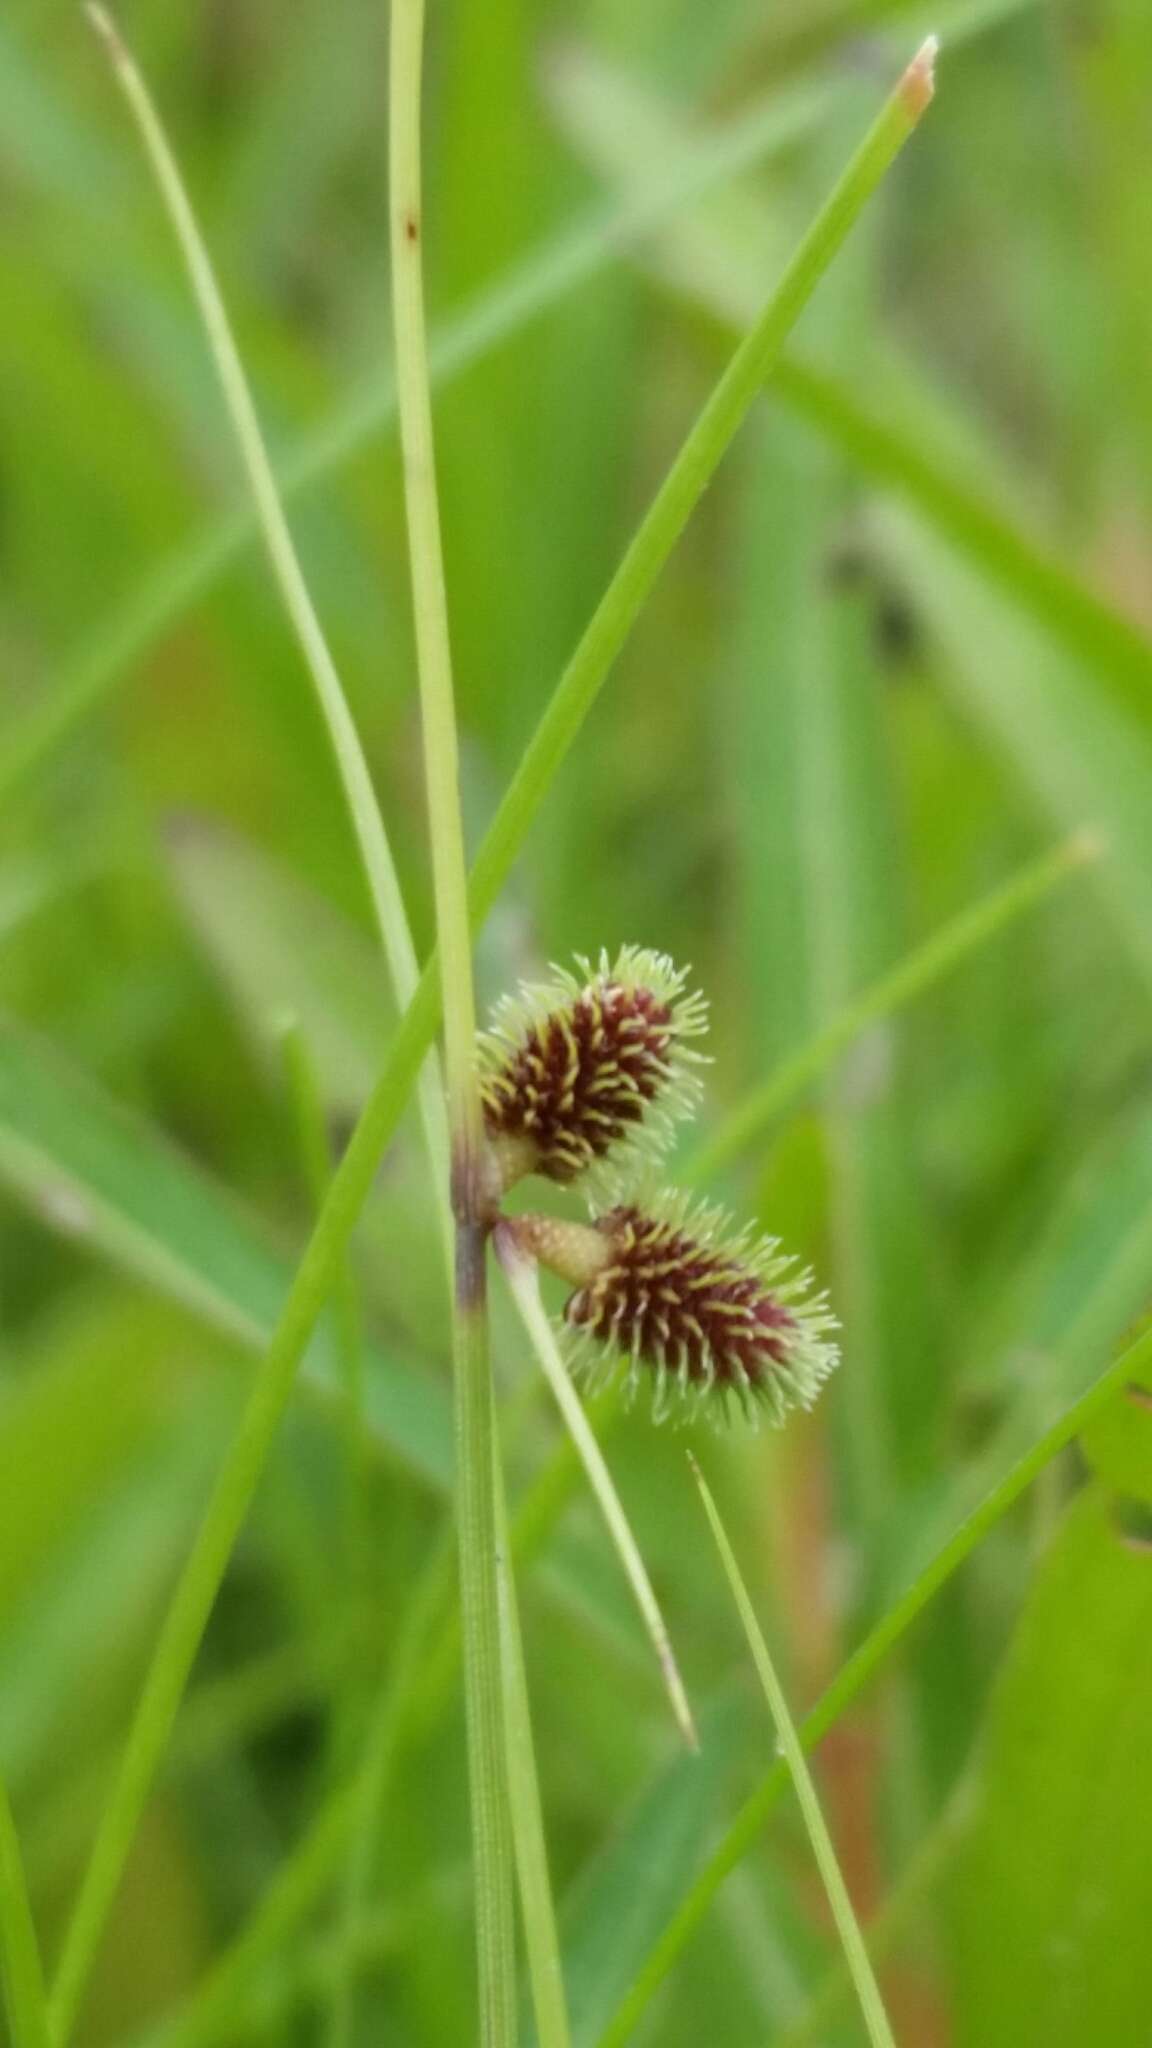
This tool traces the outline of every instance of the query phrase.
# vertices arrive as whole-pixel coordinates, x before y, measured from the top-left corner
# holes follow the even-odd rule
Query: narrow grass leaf
[[[693,1472],[768,1705],[837,1930],[873,2048],[894,2048],[894,2038],[855,1914],[787,1700],[712,1495],[695,1460],[690,1457]]]
[[[916,1924],[955,1863],[970,1817],[972,1785],[966,1777],[917,1847],[909,1863],[869,1923],[866,1932],[869,1952],[874,1960],[886,1957]],[[780,2031],[773,2048],[819,2048],[831,2038],[844,2006],[850,2002],[854,1987],[852,1975],[842,1954],[835,1959],[804,2012]]]
[[[641,1554],[603,1456],[567,1370],[540,1295],[536,1266],[519,1252],[510,1237],[498,1233],[497,1248],[508,1285],[533,1350],[543,1370],[615,1546],[650,1639],[677,1724],[689,1748],[698,1749],[698,1737],[666,1625]]]
[[[580,729],[672,549],[750,407],[775,368],[786,339],[867,203],[932,101],[934,45],[930,41],[915,58],[801,242],[761,314],[736,351],[657,494],[556,689],[480,849],[473,873],[473,914],[486,915],[525,838],[543,796]]]

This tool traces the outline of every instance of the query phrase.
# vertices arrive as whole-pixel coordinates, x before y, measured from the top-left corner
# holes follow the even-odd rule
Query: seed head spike
[[[690,1043],[707,1028],[704,998],[685,989],[687,974],[659,952],[628,946],[612,959],[603,951],[596,964],[578,957],[574,972],[555,968],[550,982],[526,986],[499,1005],[479,1044],[481,1083],[486,1129],[505,1189],[530,1172],[564,1185],[578,1182],[594,1192],[606,1165],[617,1177],[631,1159],[653,1159],[665,1150],[677,1122],[695,1113],[701,1091],[699,1069],[705,1059]]]

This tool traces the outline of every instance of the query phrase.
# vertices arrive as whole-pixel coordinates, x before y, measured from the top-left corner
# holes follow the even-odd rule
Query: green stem
[[[461,1232],[455,1338],[457,1501],[460,1554],[460,1616],[472,1815],[475,1921],[479,1990],[479,2040],[484,2048],[510,2048],[516,2037],[516,1987],[512,1841],[507,1787],[498,1583],[496,1569],[497,1533],[494,1470],[496,1446],[483,1279],[486,1237],[481,1226],[464,1226]]]
[[[778,1741],[798,1802],[873,2048],[895,2048],[894,2038],[818,1796],[786,1698],[728,1538],[711,1493],[694,1459],[690,1462],[776,1728]]]
[[[390,57],[390,208],[396,372],[445,1031],[453,1212],[457,1223],[453,1328],[457,1510],[462,1636],[471,1800],[480,2038],[485,2048],[504,2048],[516,2039],[516,2003],[512,1852],[507,1793],[497,1570],[496,1425],[488,1342],[486,1278],[488,1199],[483,1182],[483,1129],[475,1054],[475,1017],[466,862],[459,793],[458,749],[436,476],[422,275],[421,92],[424,0],[392,0]]]
[[[467,873],[458,787],[458,748],[437,490],[421,261],[423,235],[420,124],[424,0],[393,0],[390,66],[390,196],[395,369],[403,462],[439,946],[444,990],[447,1085],[454,1147],[466,1147],[466,1158],[456,1160],[456,1173],[475,1171],[481,1131],[479,1094],[474,1067],[475,1019],[466,885]],[[471,1217],[475,1204],[471,1189],[463,1190],[464,1214]]]
[[[711,1140],[693,1154],[681,1171],[691,1180],[704,1182],[750,1145],[864,1029],[920,997],[999,932],[1041,902],[1061,880],[1101,856],[1101,845],[1085,832],[1020,870],[1010,881],[965,910],[844,1006],[825,1028],[781,1062],[768,1081],[734,1109]]]
[[[1073,1402],[960,1525],[858,1647],[799,1727],[804,1748],[812,1751],[847,1710],[934,1597],[1058,1453],[1071,1443],[1128,1379],[1136,1379],[1152,1360],[1152,1332],[1147,1332],[1101,1373],[1089,1389]],[[619,2048],[631,2038],[651,2000],[704,1919],[717,1892],[754,1844],[788,1782],[788,1770],[782,1761],[768,1771],[757,1790],[746,1801],[650,1953],[626,1997],[602,2036],[598,2048]]]
[[[22,1852],[5,1784],[0,1779],[0,1963],[12,2048],[49,2048],[50,2039],[45,1988],[40,1952],[32,1913]]]

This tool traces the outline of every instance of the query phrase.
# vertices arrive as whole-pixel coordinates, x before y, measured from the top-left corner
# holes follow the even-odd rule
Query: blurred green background
[[[469,831],[475,843],[622,548],[731,348],[918,37],[943,32],[938,102],[836,266],[679,548],[550,798],[478,952],[486,1001],[548,959],[634,940],[691,961],[714,1006],[708,1131],[873,979],[1037,854],[1088,828],[1104,854],[852,1048],[710,1182],[813,1260],[842,1317],[845,1364],[813,1417],[780,1439],[702,1436],[698,1443],[797,1706],[808,1703],[985,1487],[1100,1370],[1146,1305],[1152,1249],[1152,262],[1152,13],[1145,1],[651,0],[434,0],[428,61],[428,235],[442,488]],[[291,1015],[310,1044],[337,1142],[361,1104],[393,1021],[357,859],[310,689],[252,532],[212,369],[148,175],[93,40],[72,4],[8,0],[0,31],[0,1741],[49,1951],[58,1938],[161,1610],[312,1211],[279,1043]],[[446,1320],[434,1212],[411,1118],[361,1226],[355,1267],[371,1349],[367,1530],[350,1543],[331,1330],[322,1333],[218,1606],[78,2036],[86,2043],[321,2042],[343,1953],[342,1850],[303,1911],[237,1968],[234,1947],[362,1754],[380,1685],[395,1681],[403,1719],[356,1957],[361,2042],[464,2043],[472,2029],[466,1795],[450,1607],[402,1665],[398,1646],[443,1569],[449,1460]],[[820,1785],[861,1914],[882,1914],[885,1981],[902,2043],[1134,2048],[1148,2040],[1152,1779],[1152,1422],[1129,1400],[998,1526],[821,1754]],[[431,913],[397,450],[389,426],[384,7],[365,0],[126,0],[121,16],[165,113],[219,269],[272,446],[297,480],[291,522],[370,757],[421,948]],[[513,1496],[553,1474],[520,1581],[539,1752],[577,2041],[595,2043],[721,1829],[770,1761],[772,1738],[674,1432],[617,1421],[609,1448],[707,1733],[703,1764],[684,1762],[613,1557],[507,1317],[497,1331]],[[783,1809],[721,1893],[635,2034],[647,2043],[859,2042],[851,2004],[809,2008],[837,1954],[797,1822]]]

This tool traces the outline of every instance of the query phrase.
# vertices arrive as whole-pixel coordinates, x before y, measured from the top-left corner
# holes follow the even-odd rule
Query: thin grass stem
[[[783,1757],[791,1780],[867,2029],[873,2048],[895,2048],[895,2040],[815,1786],[784,1692],[714,1500],[697,1463],[689,1454],[692,1469],[769,1707]]]
[[[496,1424],[488,1338],[487,1299],[488,1196],[483,1181],[483,1131],[475,1049],[476,1030],[466,860],[459,791],[458,746],[436,475],[423,288],[423,210],[421,156],[421,97],[424,0],[392,0],[389,102],[390,204],[395,361],[441,979],[451,1156],[452,1207],[457,1227],[453,1315],[457,1512],[465,1695],[471,1801],[480,2039],[485,2048],[504,2048],[516,2038],[513,1864],[507,1788],[497,1575]]]
[[[921,1914],[926,1900],[949,1867],[963,1838],[970,1807],[971,1780],[965,1778],[924,1836],[895,1885],[870,1921],[866,1930],[869,1953],[874,1960],[887,1956]],[[783,2028],[774,2041],[774,2048],[820,2048],[840,2019],[842,2007],[851,1995],[852,1979],[842,1955],[834,1960],[803,2013]]]

